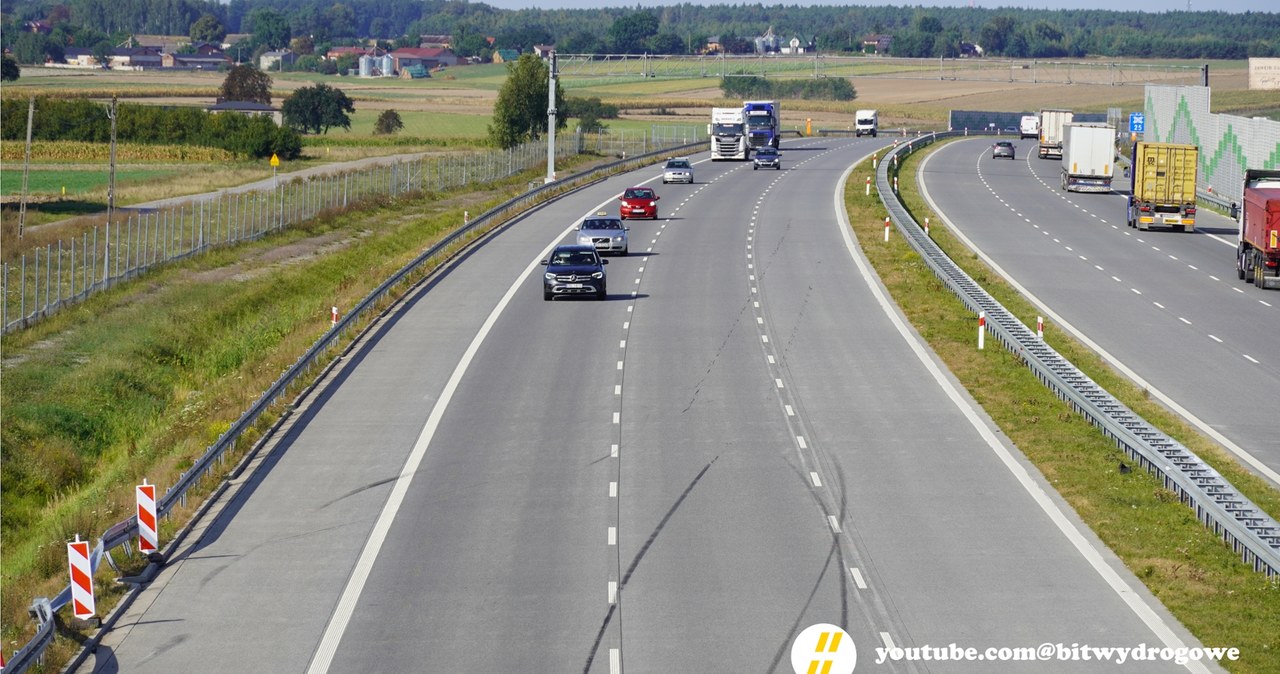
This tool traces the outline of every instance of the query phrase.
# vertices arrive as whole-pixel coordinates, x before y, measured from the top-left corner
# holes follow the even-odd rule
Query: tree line
[[[827,53],[864,51],[863,39],[870,34],[893,34],[893,55],[931,57],[959,55],[962,43],[979,44],[987,55],[1042,58],[1098,56],[1109,57],[1234,59],[1280,55],[1280,12],[1227,13],[1210,11],[1147,13],[1130,11],[949,7],[767,6],[759,4],[700,6],[684,4],[656,8],[542,9],[506,10],[459,0],[233,0],[226,4],[205,0],[18,0],[11,6],[0,39],[24,63],[39,62],[47,52],[72,46],[90,47],[104,41],[117,44],[131,33],[179,35],[220,40],[228,33],[250,33],[245,52],[297,46],[323,54],[329,47],[381,40],[388,47],[417,46],[420,34],[449,35],[458,55],[486,57],[495,49],[529,50],[536,44],[555,44],[561,53],[697,53],[715,36],[726,53],[749,53],[756,48],[755,39],[771,27],[784,45],[794,37]],[[22,23],[39,19],[54,26],[51,35],[24,33]]]

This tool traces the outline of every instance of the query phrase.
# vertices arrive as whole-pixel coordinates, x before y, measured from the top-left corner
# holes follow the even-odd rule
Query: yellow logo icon
[[[809,626],[798,635],[793,642],[791,650],[791,663],[796,674],[850,674],[855,670],[857,658],[856,647],[851,637],[840,627],[826,623]]]

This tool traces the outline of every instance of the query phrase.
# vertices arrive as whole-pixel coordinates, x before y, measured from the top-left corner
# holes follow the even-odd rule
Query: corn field
[[[155,145],[132,143],[117,143],[117,161],[175,161],[228,162],[238,160],[234,153],[218,148],[183,145]],[[110,149],[109,144],[77,141],[33,141],[31,145],[31,158],[35,161],[67,162],[108,161]],[[0,146],[0,160],[7,162],[20,162],[24,160],[25,144],[18,142],[8,142]]]
[[[299,179],[280,178],[273,187],[261,190],[197,195],[177,206],[162,208],[119,208],[109,222],[70,240],[60,240],[0,268],[0,323],[5,333],[30,326],[69,303],[81,301],[96,292],[137,277],[162,264],[197,255],[212,248],[256,240],[282,228],[301,223],[328,210],[346,208],[367,201],[432,191],[446,191],[500,180],[546,163],[547,145],[539,141],[509,149],[436,156]],[[693,127],[655,126],[647,131],[557,136],[556,157],[567,157],[587,152],[607,156],[626,157],[694,142],[706,136]]]

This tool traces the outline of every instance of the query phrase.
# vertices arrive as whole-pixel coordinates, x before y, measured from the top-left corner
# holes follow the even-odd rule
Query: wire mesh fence
[[[532,142],[509,149],[439,155],[302,178],[280,177],[269,189],[193,196],[189,201],[167,208],[118,208],[114,219],[79,236],[36,248],[0,266],[0,322],[5,333],[24,328],[68,305],[161,265],[207,251],[212,248],[256,240],[269,233],[310,219],[325,211],[349,207],[377,198],[394,198],[411,193],[443,191],[500,180],[546,163],[546,142]],[[558,134],[555,152],[558,158],[585,153],[626,157],[693,142],[706,135],[695,127],[654,125],[651,129],[594,134]]]

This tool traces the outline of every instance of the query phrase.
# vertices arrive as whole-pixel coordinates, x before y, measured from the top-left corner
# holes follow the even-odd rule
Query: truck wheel
[[[1245,251],[1242,258],[1244,280],[1249,284],[1253,284],[1255,281],[1255,276],[1254,259],[1251,251]]]
[[[1237,267],[1238,279],[1243,280],[1245,279],[1245,275],[1243,258],[1244,254],[1243,246],[1242,245],[1238,247],[1237,256]]]

